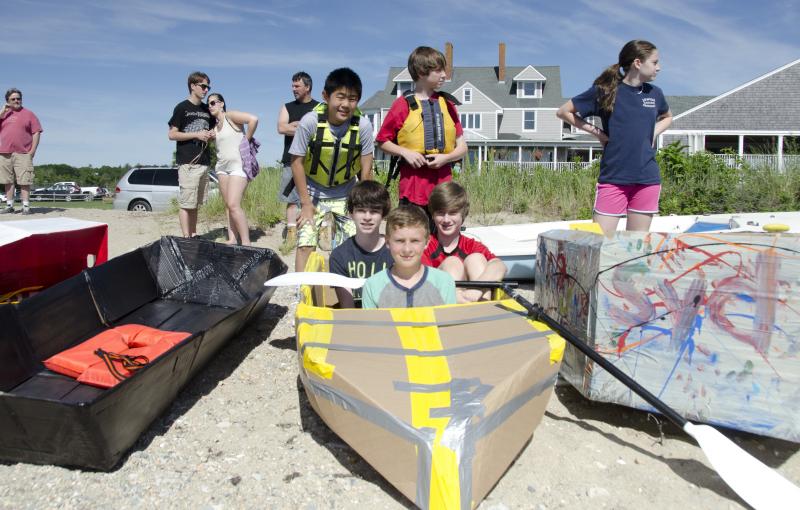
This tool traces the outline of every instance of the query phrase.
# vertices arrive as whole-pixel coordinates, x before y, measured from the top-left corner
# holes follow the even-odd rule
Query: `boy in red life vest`
[[[455,105],[457,101],[448,93],[436,91],[444,84],[446,77],[446,63],[444,55],[436,49],[428,47],[418,47],[409,55],[408,70],[415,83],[415,90],[395,100],[385,118],[376,138],[381,150],[399,158],[399,196],[401,204],[415,204],[426,210],[430,193],[437,184],[451,180],[451,163],[462,159],[468,148],[463,138],[463,131]]]
[[[461,227],[469,211],[469,204],[466,191],[461,185],[453,181],[438,184],[431,193],[428,206],[436,227],[435,233],[431,235],[423,256],[423,263],[447,272],[457,281],[501,281],[507,272],[505,264],[480,242],[472,238],[460,235]],[[458,288],[457,297],[459,303],[476,301],[489,298],[490,291],[477,289],[464,289]]]

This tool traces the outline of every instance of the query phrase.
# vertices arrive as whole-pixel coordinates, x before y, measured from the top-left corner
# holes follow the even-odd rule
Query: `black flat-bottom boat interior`
[[[239,330],[262,311],[275,289],[263,287],[263,282],[286,271],[286,266],[272,250],[230,246],[197,239],[167,237],[83,272],[18,304],[0,307],[0,460],[69,465],[110,470],[150,423],[167,408],[182,387]],[[46,369],[41,362],[110,328],[126,324],[140,324],[162,330],[189,332],[190,336],[114,387],[105,389],[90,386]]]

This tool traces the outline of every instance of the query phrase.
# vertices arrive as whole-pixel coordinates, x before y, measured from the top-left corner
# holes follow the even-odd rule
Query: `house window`
[[[526,81],[522,82],[519,82],[517,86],[518,88],[518,97],[533,98],[537,98],[542,96],[542,83],[533,81]]]
[[[398,97],[402,96],[404,94],[409,91],[413,91],[413,82],[398,82],[397,87],[397,93]]]
[[[463,113],[459,115],[463,129],[468,129],[481,130],[481,114],[477,113]]]
[[[527,110],[523,112],[523,122],[522,127],[523,131],[536,131],[536,110]]]
[[[472,89],[470,88],[466,88],[464,89],[463,90],[463,104],[471,104],[472,102]]]

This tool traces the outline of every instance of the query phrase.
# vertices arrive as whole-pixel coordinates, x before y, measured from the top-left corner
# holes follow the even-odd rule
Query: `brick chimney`
[[[505,62],[506,51],[506,47],[505,43],[501,42],[499,44],[499,53],[498,76],[498,80],[501,84],[505,82],[505,73],[506,69]]]
[[[453,44],[450,42],[446,42],[445,46],[446,72],[446,80],[449,81],[452,79],[453,63]]]

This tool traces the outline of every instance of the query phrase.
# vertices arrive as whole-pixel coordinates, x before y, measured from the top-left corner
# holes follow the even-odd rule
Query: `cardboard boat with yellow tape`
[[[326,424],[410,500],[423,509],[468,509],[477,507],[528,442],[540,422],[552,392],[566,342],[546,325],[528,319],[524,308],[498,290],[496,299],[488,302],[403,309],[338,309],[328,306],[332,293],[327,287],[303,286],[295,317],[300,377],[312,406]],[[325,262],[321,256],[312,255],[307,270],[325,271]]]

